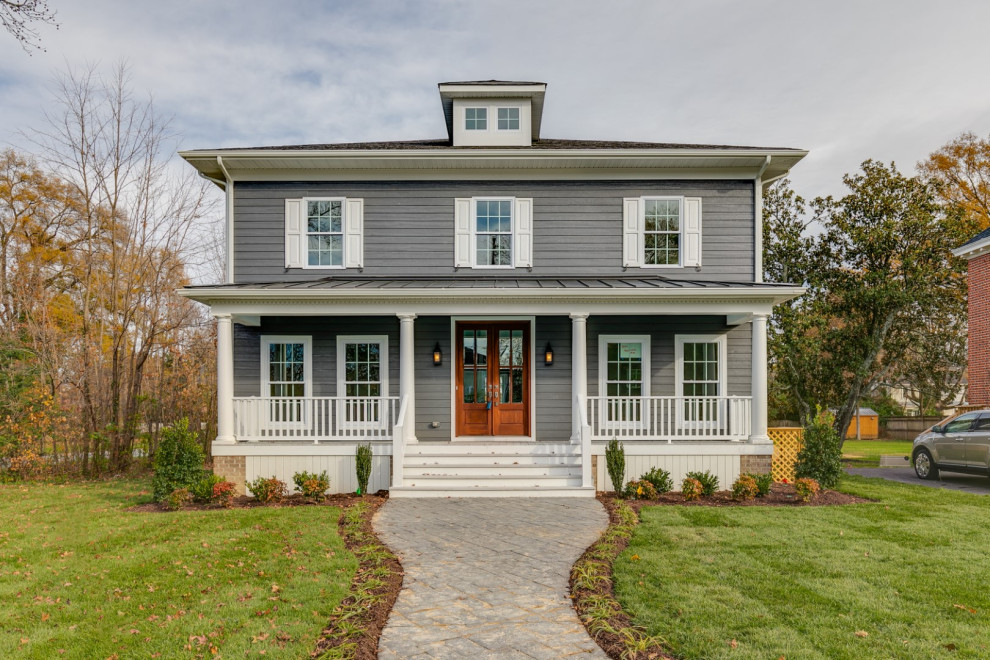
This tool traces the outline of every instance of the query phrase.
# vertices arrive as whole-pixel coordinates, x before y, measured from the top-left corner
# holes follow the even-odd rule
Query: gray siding
[[[365,199],[365,275],[388,276],[418,275],[443,276],[454,274],[453,261],[454,224],[453,198],[489,195],[531,197],[534,201],[534,266],[532,270],[506,271],[460,270],[464,273],[556,275],[619,275],[634,272],[680,279],[750,281],[754,279],[754,205],[752,181],[619,181],[611,182],[467,182],[297,183],[247,182],[234,185],[234,261],[236,282],[261,282],[317,279],[336,274],[357,274],[353,271],[284,269],[284,199],[311,196],[347,196]],[[699,196],[703,199],[702,269],[637,269],[622,271],[622,198],[649,194]]]
[[[414,338],[416,349],[416,437],[421,440],[449,440],[451,436],[451,366],[454,362],[453,348],[451,344],[451,329],[449,316],[441,317],[418,317],[415,322]],[[440,344],[443,355],[443,363],[439,366],[433,365],[432,358],[433,349],[436,343]],[[433,421],[440,423],[436,429],[430,425]]]
[[[541,441],[567,442],[570,438],[572,419],[571,354],[571,320],[567,317],[537,317],[535,329],[535,359],[536,438]],[[548,368],[545,364],[544,351],[548,341],[552,345],[554,356],[554,364]]]

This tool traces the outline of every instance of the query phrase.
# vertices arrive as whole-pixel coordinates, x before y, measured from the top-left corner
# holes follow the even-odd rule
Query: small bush
[[[764,473],[754,474],[750,473],[749,476],[753,477],[756,482],[758,491],[757,493],[757,497],[763,497],[770,493],[772,488],[773,478],[771,473]]]
[[[330,478],[325,470],[319,474],[304,471],[293,474],[293,481],[297,490],[302,493],[304,497],[318,499],[323,497],[330,486]]]
[[[685,477],[697,480],[702,485],[702,494],[706,496],[712,495],[719,489],[719,478],[707,470],[703,472],[698,471],[688,472]]]
[[[230,508],[235,494],[235,487],[233,483],[222,480],[213,485],[211,501],[220,505],[225,508]]]
[[[163,498],[162,503],[165,508],[172,511],[178,510],[190,502],[192,498],[190,491],[186,488],[182,488],[174,490]]]
[[[607,470],[616,496],[622,497],[625,471],[625,457],[623,445],[615,437],[607,444],[605,453]]]
[[[807,502],[814,498],[820,492],[820,485],[816,480],[809,478],[798,478],[795,482],[795,490],[798,497],[803,501]]]
[[[649,482],[658,494],[670,492],[673,488],[673,482],[670,473],[658,467],[654,467],[641,476],[641,480]]]
[[[658,498],[658,494],[652,483],[646,480],[632,480],[626,485],[625,492],[625,497],[630,499],[655,500]]]
[[[204,472],[202,478],[195,484],[189,488],[193,501],[199,503],[211,503],[213,500],[213,494],[214,486],[219,483],[224,481],[224,478],[211,472]]]
[[[357,492],[360,496],[366,494],[372,469],[372,462],[373,454],[370,443],[356,445],[356,475],[358,483],[358,488]]]
[[[682,495],[686,501],[690,501],[699,499],[703,493],[703,485],[698,479],[689,477],[683,480],[682,485]]]
[[[816,415],[804,432],[802,448],[798,454],[795,469],[795,478],[812,478],[825,488],[835,488],[843,471],[841,460],[841,440],[834,428],[834,414],[819,407]]]
[[[153,495],[154,501],[161,502],[175,490],[192,488],[199,482],[203,474],[204,455],[198,439],[198,434],[188,428],[188,419],[184,419],[163,430],[160,442],[154,458]]]
[[[260,477],[246,485],[259,503],[276,503],[282,500],[287,494],[287,487],[285,483],[274,477],[266,478]]]
[[[744,474],[739,476],[732,486],[733,497],[738,500],[748,500],[753,499],[757,496],[759,491],[756,479],[750,475]]]

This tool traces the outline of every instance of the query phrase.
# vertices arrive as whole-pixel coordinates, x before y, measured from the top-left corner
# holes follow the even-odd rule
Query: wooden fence
[[[793,428],[779,427],[768,429],[768,434],[774,445],[771,471],[775,481],[787,480],[793,482],[795,477],[794,468],[798,453],[803,445],[803,428]]]

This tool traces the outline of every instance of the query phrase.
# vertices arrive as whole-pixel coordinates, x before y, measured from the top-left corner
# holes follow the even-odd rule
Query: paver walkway
[[[607,526],[607,515],[599,501],[591,498],[428,498],[389,500],[376,515],[373,524],[383,541],[398,554],[405,571],[404,584],[382,635],[378,654],[381,659],[412,658],[607,658],[587,634],[572,607],[567,593],[570,567]]]

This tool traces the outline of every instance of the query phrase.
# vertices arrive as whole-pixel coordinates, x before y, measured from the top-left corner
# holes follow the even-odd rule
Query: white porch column
[[[585,313],[573,313],[569,315],[572,321],[572,396],[579,396],[584,400],[587,396],[587,332],[586,323],[589,315]],[[586,424],[588,420],[579,420],[572,414],[572,427],[571,442],[579,442],[581,435],[581,425]]]
[[[232,318],[230,314],[217,314],[217,391],[218,423],[215,443],[222,444],[235,444],[233,398],[234,391],[233,330]]]
[[[400,397],[407,397],[406,415],[404,423],[406,441],[415,442],[415,361],[414,338],[414,324],[415,314],[397,314],[400,321]]]
[[[757,314],[753,316],[752,327],[752,383],[751,442],[755,444],[765,444],[770,443],[767,430],[768,424],[768,374],[767,329],[767,314]]]

